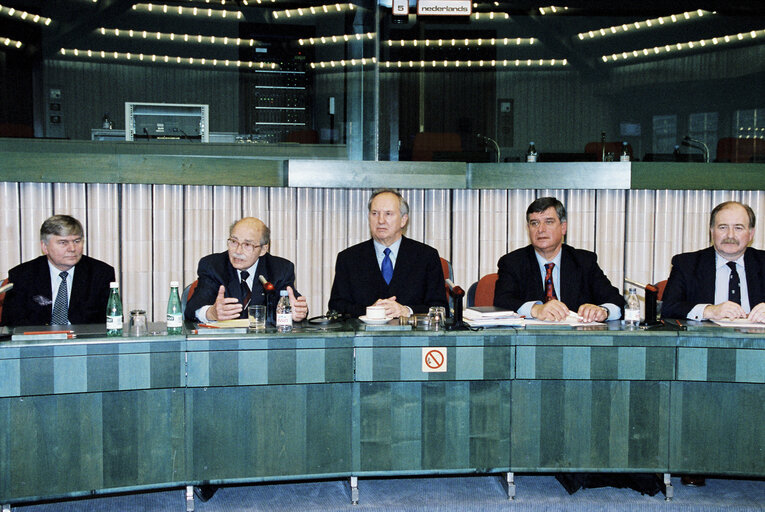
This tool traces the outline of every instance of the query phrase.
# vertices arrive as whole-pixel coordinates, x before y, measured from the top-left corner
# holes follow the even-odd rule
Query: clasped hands
[[[709,305],[704,308],[703,313],[703,318],[711,320],[734,319],[745,318],[749,321],[754,323],[758,322],[761,323],[765,322],[765,303],[758,304],[747,314],[740,304],[731,301],[727,301],[716,305]]]
[[[564,302],[554,299],[542,304],[536,304],[531,307],[531,313],[533,317],[540,320],[555,321],[562,321],[569,315],[570,311]],[[578,309],[577,314],[582,317],[582,322],[588,323],[593,322],[602,322],[606,320],[608,316],[608,311],[604,308],[600,306],[592,304],[582,304]]]
[[[237,298],[229,297],[225,297],[225,287],[221,284],[215,302],[207,311],[206,316],[209,321],[216,321],[229,320],[239,318],[243,309],[243,305],[239,302]],[[292,310],[292,315],[293,321],[301,321],[308,315],[308,306],[305,296],[295,297],[292,287],[287,286],[288,295]]]
[[[379,299],[371,306],[381,306],[385,308],[386,317],[391,318],[406,317],[410,315],[409,308],[396,302],[396,295],[386,299]]]

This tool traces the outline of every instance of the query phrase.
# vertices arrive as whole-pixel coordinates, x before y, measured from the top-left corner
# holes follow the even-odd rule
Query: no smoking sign
[[[422,372],[447,372],[447,347],[422,347]]]

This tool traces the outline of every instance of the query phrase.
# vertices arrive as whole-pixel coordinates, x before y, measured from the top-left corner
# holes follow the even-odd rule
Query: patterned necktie
[[[740,278],[736,266],[735,262],[731,261],[727,263],[731,270],[729,281],[729,296],[728,300],[736,303],[740,305],[741,304],[740,291]]]
[[[68,316],[68,289],[66,280],[69,274],[65,271],[63,271],[59,274],[62,280],[59,287],[52,311],[51,324],[54,325],[65,325],[69,323]]]
[[[384,256],[381,267],[382,275],[387,284],[390,284],[393,274],[393,269],[392,262],[390,258],[391,249],[387,247],[384,251]]]
[[[246,308],[250,301],[251,297],[251,290],[247,283],[247,280],[250,274],[246,271],[241,271],[241,286],[242,296],[244,299],[242,303],[243,307],[243,312],[246,313]]]
[[[550,300],[557,299],[557,296],[554,288],[553,281],[552,272],[555,265],[554,263],[548,263],[544,265],[546,270],[545,281],[545,302],[549,302]]]

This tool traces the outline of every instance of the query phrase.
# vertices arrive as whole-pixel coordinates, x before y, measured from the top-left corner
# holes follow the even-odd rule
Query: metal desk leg
[[[665,501],[671,501],[673,497],[673,487],[671,483],[671,473],[663,473],[663,479],[665,487]]]
[[[359,502],[358,479],[359,477],[351,476],[349,480],[350,485],[351,497],[351,504],[356,506]]]
[[[193,486],[186,486],[185,498],[186,506],[186,512],[194,512],[194,493]]]
[[[514,481],[514,472],[509,472],[505,474],[505,489],[507,493],[508,500],[514,500],[516,493],[516,487]]]

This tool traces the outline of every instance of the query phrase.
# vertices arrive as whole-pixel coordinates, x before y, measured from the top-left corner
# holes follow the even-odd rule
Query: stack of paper
[[[516,312],[508,310],[502,310],[492,306],[476,306],[464,310],[463,315],[464,322],[471,327],[504,326],[523,326],[523,319]]]

